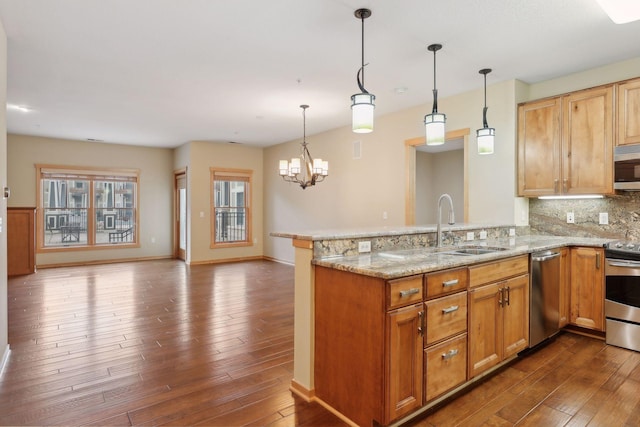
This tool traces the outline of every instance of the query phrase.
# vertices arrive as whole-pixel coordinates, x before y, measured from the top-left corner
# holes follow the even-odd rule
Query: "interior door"
[[[182,260],[186,260],[187,234],[187,202],[186,179],[186,172],[175,173],[175,216],[174,214],[175,220],[174,228],[175,232],[174,245],[174,251],[175,257]]]

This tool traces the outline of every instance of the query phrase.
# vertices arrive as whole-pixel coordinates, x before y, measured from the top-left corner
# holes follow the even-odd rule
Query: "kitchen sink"
[[[461,247],[457,249],[454,249],[443,252],[444,254],[455,255],[477,255],[493,253],[505,250],[507,248],[499,247],[472,246],[466,247]]]

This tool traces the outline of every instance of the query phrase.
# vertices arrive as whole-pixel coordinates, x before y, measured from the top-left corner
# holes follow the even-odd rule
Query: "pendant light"
[[[429,51],[433,52],[434,58],[434,80],[432,113],[425,115],[424,122],[425,126],[426,144],[429,145],[442,145],[445,141],[445,129],[446,115],[442,113],[438,113],[437,106],[436,72],[436,52],[442,48],[442,44],[433,44],[428,46]]]
[[[315,185],[315,183],[323,181],[328,175],[328,162],[321,159],[313,159],[307,147],[306,138],[306,109],[310,107],[307,105],[300,105],[303,111],[303,136],[301,152],[300,156],[292,158],[290,163],[288,160],[279,160],[279,175],[287,182],[292,182],[300,185],[303,190],[307,187]]]
[[[488,108],[486,105],[486,77],[492,70],[487,68],[479,70],[479,73],[484,75],[484,97],[483,120],[483,128],[477,129],[476,133],[477,137],[478,154],[493,154],[494,150],[494,145],[495,129],[488,126],[487,119],[487,112]]]
[[[365,81],[364,76],[364,20],[371,16],[371,10],[363,8],[354,12],[355,17],[361,20],[362,26],[361,53],[361,66],[357,74],[357,83],[362,93],[351,95],[352,123],[352,130],[356,133],[369,133],[373,131],[375,100],[375,96],[367,91],[364,86]]]

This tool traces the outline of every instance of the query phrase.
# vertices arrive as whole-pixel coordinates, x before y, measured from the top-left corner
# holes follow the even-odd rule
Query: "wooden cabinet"
[[[636,79],[624,82],[616,84],[617,90],[617,128],[618,132],[617,139],[617,145],[640,144],[640,79]]]
[[[430,401],[461,384],[467,380],[467,302],[468,268],[460,268],[425,274],[425,292],[426,296],[425,311],[426,329],[424,339],[424,374],[425,403]]]
[[[387,406],[385,419],[387,422],[398,418],[422,406],[423,401],[422,394],[422,379],[423,375],[422,364],[423,338],[421,332],[424,328],[422,304],[394,310],[387,314],[388,348],[388,353],[385,377],[388,379],[388,389]]]
[[[515,355],[528,346],[529,336],[529,289],[528,256],[521,256],[500,261],[469,267],[470,282],[469,299],[469,338],[468,342],[469,378],[472,378],[503,361]]]
[[[423,338],[424,328],[423,275],[418,275],[390,281],[339,270],[315,266],[315,302],[314,381],[315,395],[358,425],[387,424],[421,407],[423,403]]]
[[[35,208],[23,208],[9,207],[7,210],[7,268],[9,276],[31,274],[35,272],[35,227],[34,218]]]
[[[603,248],[583,247],[575,247],[570,250],[571,262],[571,274],[570,281],[571,285],[570,296],[571,303],[570,322],[575,325],[586,328],[600,331],[604,331],[604,252]]]
[[[561,98],[552,98],[518,105],[518,195],[524,196],[554,195],[560,191],[559,182],[561,174],[561,110],[562,106]]]
[[[518,107],[518,195],[530,197],[563,194],[613,194],[613,132],[614,126],[613,85],[609,85],[571,93],[564,96],[521,104]]]
[[[559,249],[560,255],[559,299],[559,328],[562,328],[569,324],[570,318],[570,277],[571,267],[570,250],[566,248]]]

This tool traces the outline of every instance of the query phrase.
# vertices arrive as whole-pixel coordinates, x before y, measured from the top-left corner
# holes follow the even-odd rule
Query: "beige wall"
[[[7,270],[7,241],[6,236],[7,200],[0,197],[0,218],[2,222],[0,234],[0,370],[1,372],[3,362],[8,355],[9,346],[8,339]],[[2,23],[0,23],[0,105],[6,106],[7,78],[7,44],[6,35]],[[0,192],[7,184],[7,153],[6,130],[6,107],[0,110]]]
[[[129,258],[172,257],[172,199],[173,179],[172,174],[173,150],[112,144],[66,140],[20,135],[9,135],[7,147],[8,156],[11,160],[8,166],[8,181],[12,191],[12,196],[9,201],[9,206],[36,206],[36,175],[35,164],[45,164],[102,167],[125,168],[135,168],[140,170],[140,186],[139,203],[140,225],[139,234],[140,248],[116,248],[36,254],[36,264],[41,266],[102,260],[113,260]]]
[[[304,190],[292,184],[285,183],[277,174],[277,160],[290,158],[299,152],[299,140],[265,148],[265,255],[290,262],[294,259],[290,241],[267,236],[271,231],[283,231],[405,225],[405,140],[424,135],[423,116],[432,109],[430,103],[395,113],[377,117],[374,133],[357,136],[348,126],[306,138],[312,156],[329,160],[330,174],[326,181]],[[470,128],[469,149],[466,155],[469,166],[469,221],[476,223],[513,223],[516,203],[515,190],[515,119],[516,115],[515,94],[515,80],[487,86],[487,101],[489,108],[488,119],[491,126],[496,128],[496,153],[491,156],[478,156],[475,141],[475,129],[482,126],[483,91],[480,83],[477,91],[439,99],[439,110],[447,114],[447,130]],[[352,142],[362,140],[362,159],[352,159]],[[348,102],[345,101],[345,114],[349,115]],[[387,212],[387,220],[383,219],[383,212]]]
[[[189,207],[188,212],[188,263],[198,263],[247,257],[259,257],[263,255],[263,149],[235,144],[194,141],[176,150],[180,158],[174,164],[174,168],[181,168],[188,167],[187,180],[188,189],[187,194]],[[252,246],[210,249],[211,233],[211,204],[210,167],[223,168],[248,169],[253,170],[251,199],[252,207],[252,232],[253,242]]]

